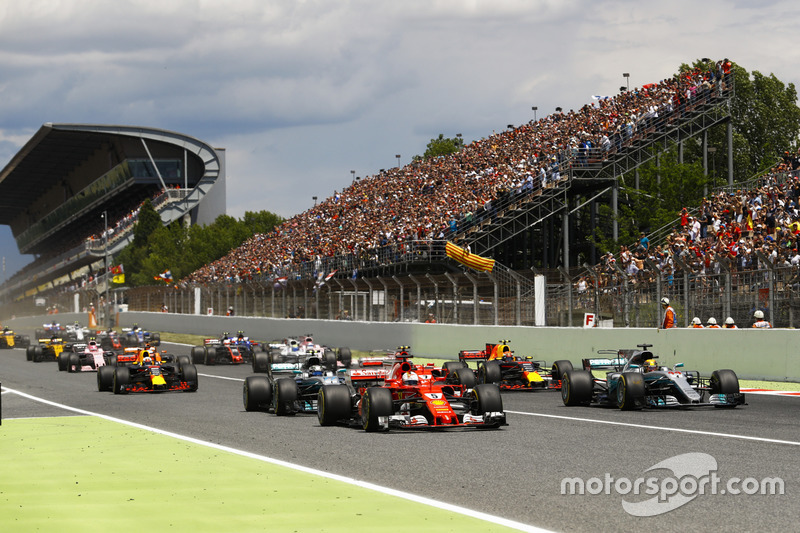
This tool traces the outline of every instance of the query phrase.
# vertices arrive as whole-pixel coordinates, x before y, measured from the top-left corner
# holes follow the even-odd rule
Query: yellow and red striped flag
[[[446,255],[451,258],[473,269],[481,271],[492,272],[494,266],[495,260],[483,257],[472,253],[448,241],[446,244]]]

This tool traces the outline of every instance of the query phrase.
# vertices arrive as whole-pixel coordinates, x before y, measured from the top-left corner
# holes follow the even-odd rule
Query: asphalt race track
[[[347,427],[322,428],[314,416],[277,417],[268,413],[245,413],[242,404],[242,380],[252,372],[249,366],[198,366],[200,385],[197,393],[115,395],[97,392],[95,373],[68,374],[58,372],[55,364],[26,362],[23,349],[0,351],[0,379],[4,387],[55,402],[158,428],[163,430],[420,495],[538,527],[560,531],[639,531],[646,528],[662,531],[684,531],[696,528],[769,531],[794,530],[800,509],[800,398],[749,394],[748,405],[733,410],[715,409],[623,412],[612,408],[564,407],[557,392],[503,392],[509,426],[497,431],[395,431],[373,435]],[[3,419],[70,414],[58,408],[7,394],[3,395]],[[634,493],[631,485],[646,478],[656,483],[661,500],[654,505],[623,508],[623,502],[636,503],[655,497],[653,492]],[[756,489],[765,478],[781,478],[784,494],[759,494]],[[721,482],[702,484],[698,453],[705,461],[716,460],[713,476]],[[561,494],[564,478],[577,478],[585,484],[585,494]],[[165,344],[161,347],[177,354],[189,354],[189,347]],[[644,516],[632,516],[630,509],[645,509]],[[663,468],[646,471],[664,460]],[[743,489],[734,495],[725,487]]]

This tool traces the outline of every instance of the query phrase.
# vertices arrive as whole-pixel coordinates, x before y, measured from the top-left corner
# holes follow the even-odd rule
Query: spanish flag
[[[494,259],[485,258],[475,254],[472,254],[468,251],[448,241],[446,244],[446,255],[451,258],[473,269],[481,271],[492,272],[495,261]]]
[[[748,213],[746,220],[746,230],[751,231],[753,230],[754,226],[752,218],[750,213]]]

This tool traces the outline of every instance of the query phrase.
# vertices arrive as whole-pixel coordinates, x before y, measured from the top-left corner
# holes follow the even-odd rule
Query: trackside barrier
[[[558,359],[570,359],[576,367],[581,360],[595,354],[598,349],[633,348],[642,343],[653,344],[651,350],[660,357],[659,364],[668,366],[683,362],[686,369],[697,370],[706,375],[716,369],[731,368],[743,379],[800,382],[800,359],[796,353],[800,331],[792,329],[778,329],[764,330],[745,328],[735,330],[678,328],[664,331],[653,328],[579,328],[507,326],[477,326],[396,322],[375,322],[184,315],[154,312],[120,312],[120,326],[128,327],[137,322],[143,329],[209,336],[218,335],[225,331],[243,330],[252,339],[267,341],[293,335],[312,334],[318,342],[335,347],[346,346],[356,350],[392,349],[400,345],[410,345],[415,355],[456,360],[459,350],[483,347],[487,343],[509,338],[516,353],[551,362]],[[32,330],[46,321],[46,316],[15,318],[7,323],[17,330]],[[84,314],[62,313],[59,318],[62,322],[85,321]]]

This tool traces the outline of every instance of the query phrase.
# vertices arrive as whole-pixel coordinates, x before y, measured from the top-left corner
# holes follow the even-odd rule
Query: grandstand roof
[[[190,136],[166,130],[139,126],[45,123],[0,172],[0,224],[9,225],[22,253],[40,254],[41,265],[28,274],[30,280],[17,285],[22,286],[60,275],[93,260],[84,240],[122,219],[145,199],[168,193],[177,200],[166,204],[160,212],[165,224],[191,213],[194,220],[199,210],[224,212],[224,190],[221,204],[216,200],[199,207],[219,178],[224,182],[224,152]],[[123,246],[127,239],[118,239]]]
[[[55,125],[48,123],[42,126],[0,173],[0,224],[7,225],[28,208],[32,196],[31,191],[38,191],[50,186],[62,176],[65,169],[73,168],[101,146],[104,141],[103,136],[81,130],[72,130],[69,125]]]

